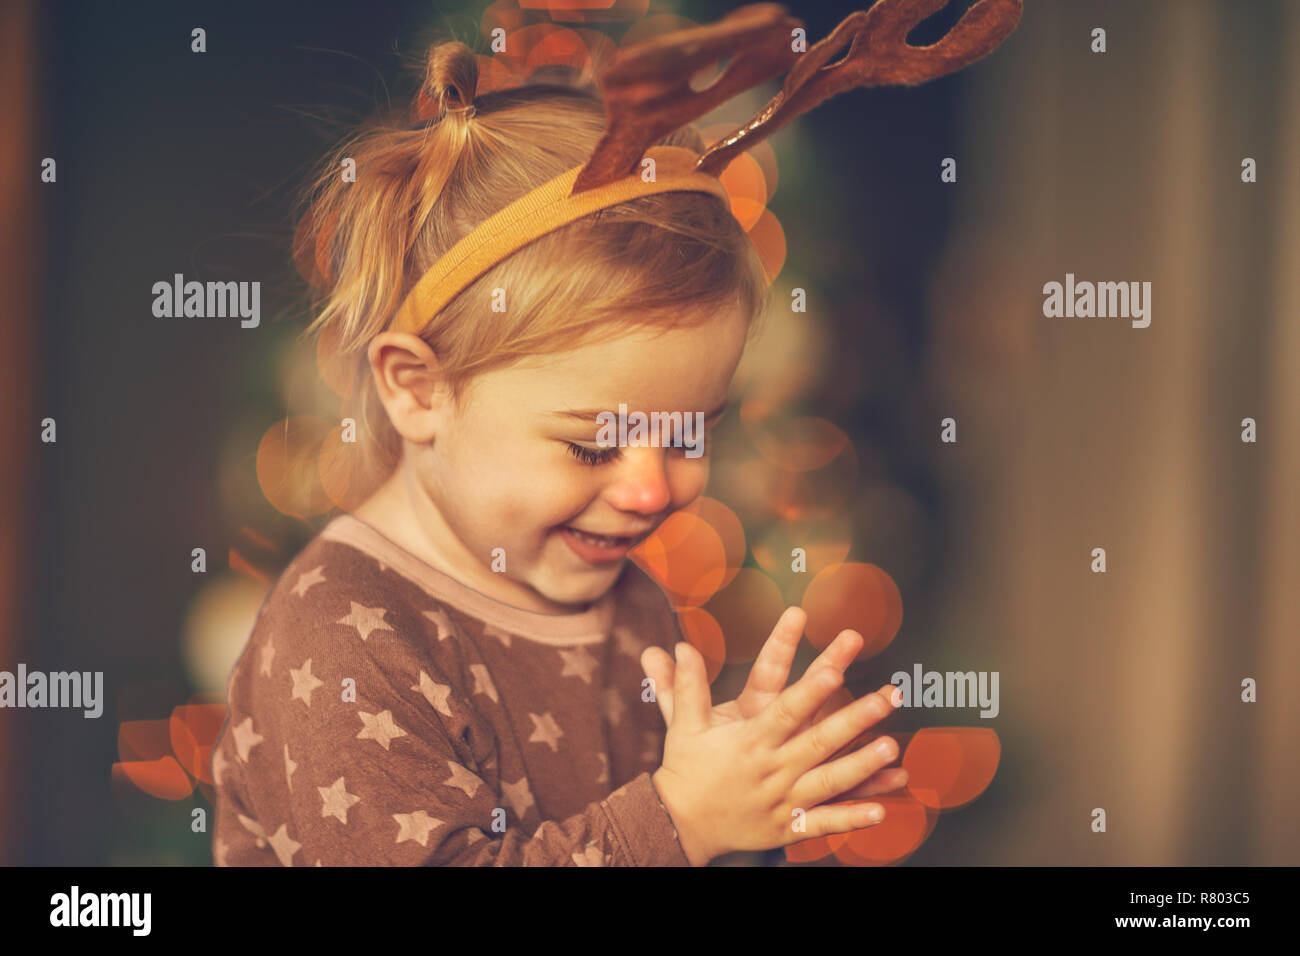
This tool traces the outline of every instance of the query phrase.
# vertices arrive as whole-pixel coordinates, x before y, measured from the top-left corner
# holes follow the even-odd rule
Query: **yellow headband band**
[[[698,191],[714,194],[730,203],[728,192],[715,176],[695,170],[700,155],[685,147],[661,146],[649,149],[645,155],[655,160],[655,180],[645,182],[638,171],[602,186],[573,195],[569,195],[582,166],[575,167],[521,197],[475,227],[434,264],[414,286],[389,323],[389,330],[418,334],[434,316],[471,283],[509,255],[538,238],[584,216],[637,197],[670,191]]]

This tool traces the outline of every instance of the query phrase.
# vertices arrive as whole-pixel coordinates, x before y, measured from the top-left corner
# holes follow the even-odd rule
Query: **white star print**
[[[449,616],[441,607],[435,610],[422,612],[424,616],[435,624],[437,628],[437,637],[440,642],[451,637],[453,633],[451,620]]]
[[[517,818],[522,820],[528,809],[534,806],[535,802],[526,776],[512,784],[503,782],[502,787],[503,794],[509,802]]]
[[[348,616],[335,623],[345,624],[356,629],[364,642],[375,630],[393,631],[383,620],[387,612],[383,607],[371,608],[350,600],[351,611]]]
[[[443,821],[433,818],[425,810],[418,810],[408,814],[396,814],[392,815],[399,825],[399,831],[395,843],[401,843],[407,840],[414,840],[422,846],[426,846],[430,832],[435,828],[443,825]]]
[[[511,636],[510,634],[491,625],[485,625],[483,632],[484,637],[493,637],[502,641],[508,649],[511,645]]]
[[[468,667],[474,680],[474,686],[471,694],[485,694],[495,703],[499,703],[498,692],[486,666],[482,664],[473,664]]]
[[[254,835],[255,839],[255,845],[260,849],[266,845],[265,832],[262,826],[256,821],[241,814],[237,814],[239,820],[242,825]]]
[[[256,733],[253,727],[253,721],[252,717],[247,717],[242,723],[237,726],[232,727],[231,732],[234,738],[238,755],[241,762],[247,763],[249,754],[252,748],[264,740],[264,737]]]
[[[581,867],[594,866],[598,867],[607,865],[605,855],[597,844],[593,842],[587,845],[582,853],[574,852],[571,857],[576,865]]]
[[[600,663],[585,648],[580,646],[575,650],[558,650],[563,662],[563,667],[560,677],[577,676],[585,683],[589,685],[592,683],[592,675]]]
[[[221,748],[218,747],[214,749],[212,760],[212,770],[213,782],[216,784],[221,784],[225,771],[228,766],[228,762]]]
[[[292,866],[292,857],[303,845],[291,839],[288,834],[286,824],[281,824],[278,830],[267,841],[275,852],[283,866]]]
[[[360,801],[361,797],[347,792],[343,776],[341,776],[329,787],[317,787],[323,802],[321,817],[333,816],[343,824],[347,825],[347,812],[350,807]]]
[[[626,707],[621,695],[615,687],[608,687],[605,692],[605,713],[611,725],[616,726],[620,723]]]
[[[313,586],[319,583],[324,583],[326,579],[323,574],[323,564],[302,574],[298,577],[297,581],[292,589],[292,593],[299,597],[304,597],[307,591]]]
[[[553,752],[558,752],[558,739],[564,734],[550,713],[546,712],[542,715],[528,714],[534,725],[534,731],[528,742],[540,742],[550,746]]]
[[[408,734],[395,724],[392,718],[391,711],[385,710],[376,715],[364,712],[359,712],[359,717],[365,725],[362,731],[358,733],[357,739],[374,739],[383,746],[385,750],[389,750],[391,740]]]
[[[447,702],[451,691],[450,685],[437,684],[422,669],[419,673],[419,684],[413,685],[410,689],[420,691],[430,705],[445,716],[452,718],[453,714]]]
[[[478,789],[483,784],[481,779],[461,765],[452,761],[447,761],[453,775],[443,783],[444,786],[457,788],[463,791],[468,797],[473,798]]]
[[[309,708],[311,693],[315,688],[323,686],[323,682],[311,674],[311,660],[309,657],[300,669],[289,669],[293,685],[290,699],[301,699]]]
[[[298,764],[291,760],[287,743],[284,746],[284,758],[286,773],[286,779],[290,793],[292,790],[292,784],[291,780],[292,774],[296,771]]]
[[[268,638],[267,642],[261,651],[260,662],[260,673],[265,676],[270,676],[272,671],[272,659],[275,653],[275,649],[273,643],[273,639]]]
[[[613,628],[613,633],[617,646],[617,651],[639,661],[640,654],[647,645],[633,634],[628,628],[620,625]]]

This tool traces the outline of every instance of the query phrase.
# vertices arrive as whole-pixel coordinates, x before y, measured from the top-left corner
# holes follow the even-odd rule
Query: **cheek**
[[[499,466],[485,469],[473,479],[473,493],[493,522],[503,533],[515,538],[534,537],[570,520],[589,505],[599,488],[590,475],[572,467],[559,455],[546,455],[547,449],[543,448],[525,460],[501,462]]]
[[[705,458],[696,461],[680,458],[670,463],[667,472],[672,511],[678,510],[688,505],[703,493],[706,486],[709,473],[709,459]]]

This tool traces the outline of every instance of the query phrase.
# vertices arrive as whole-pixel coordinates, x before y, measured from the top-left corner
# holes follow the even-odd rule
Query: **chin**
[[[534,585],[535,589],[545,598],[555,604],[573,606],[575,610],[580,610],[604,596],[617,581],[626,563],[625,559],[607,569],[603,569],[599,572],[577,575],[570,573],[557,576],[548,576],[548,580],[541,586]]]

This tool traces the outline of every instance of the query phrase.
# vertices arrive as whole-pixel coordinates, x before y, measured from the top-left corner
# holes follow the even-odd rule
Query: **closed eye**
[[[593,449],[570,442],[565,442],[571,455],[586,465],[593,467],[609,463],[619,457],[620,453],[618,447]]]

